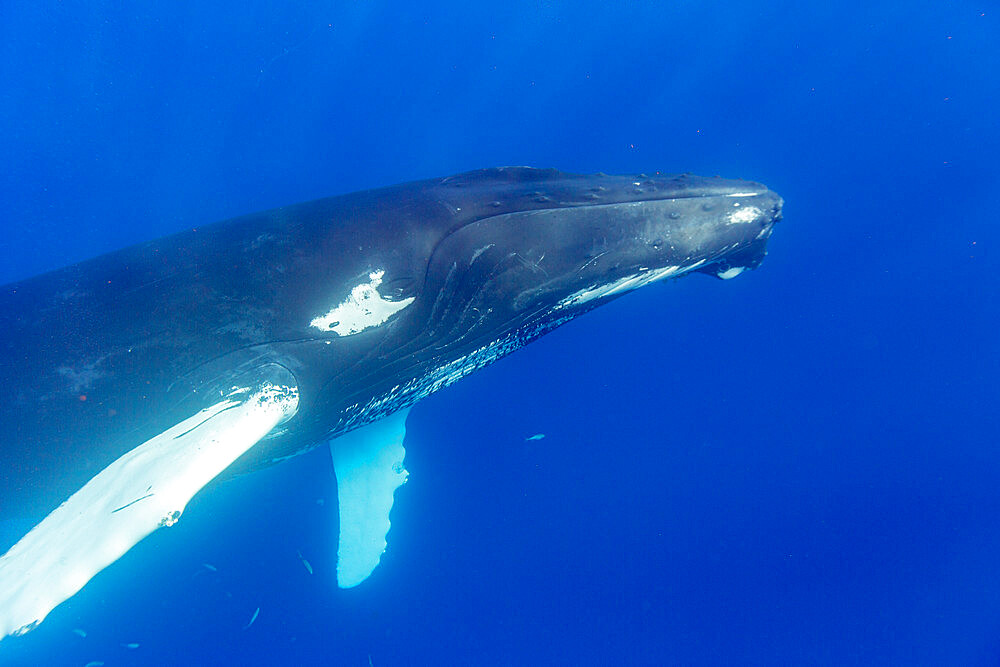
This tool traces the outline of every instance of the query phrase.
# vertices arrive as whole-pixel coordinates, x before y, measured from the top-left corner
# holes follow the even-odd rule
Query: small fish
[[[102,661],[92,661],[87,663],[84,667],[102,667],[106,664]]]
[[[301,553],[301,551],[297,551],[298,556],[308,573],[311,575],[313,574],[313,568],[309,562],[309,561],[305,559]]]
[[[121,644],[122,647],[132,650],[139,648],[140,644],[138,643],[128,643],[126,644]]]
[[[542,439],[546,437],[547,436],[543,433],[537,433],[525,439],[525,441],[537,441]]]
[[[212,572],[217,572],[217,568],[215,566],[208,563],[202,563],[203,567],[208,570]]]
[[[258,607],[253,614],[250,620],[243,628],[245,630],[249,628],[253,624],[257,618],[260,612],[260,607]]]
[[[72,632],[82,638],[85,638],[87,635],[86,631],[78,628],[77,629],[73,629]]]

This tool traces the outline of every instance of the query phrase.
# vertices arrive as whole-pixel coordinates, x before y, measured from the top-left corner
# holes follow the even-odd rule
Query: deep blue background
[[[472,2],[130,3],[73,0],[0,3],[0,283],[14,280],[139,241],[275,205],[489,165],[526,164],[586,172],[689,171],[761,180],[786,197],[786,212],[761,269],[726,283],[699,276],[645,289],[604,307],[413,408],[408,433],[409,484],[398,494],[388,552],[371,580],[347,593],[334,587],[336,496],[323,451],[201,493],[178,526],[150,537],[27,636],[0,642],[2,664],[210,664],[510,664],[797,663],[996,664],[1000,657],[1000,445],[999,392],[1000,12],[987,2],[754,3],[541,1]],[[309,576],[295,551],[316,568]]]

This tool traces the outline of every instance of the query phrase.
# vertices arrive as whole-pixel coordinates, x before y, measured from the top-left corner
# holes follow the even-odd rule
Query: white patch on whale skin
[[[754,206],[748,206],[744,207],[741,207],[729,214],[728,219],[728,224],[742,224],[754,222],[756,220],[760,217],[762,213],[760,209]]]
[[[470,258],[469,266],[472,266],[481,255],[485,252],[491,248],[495,246],[495,243],[491,243],[487,245],[477,249],[473,254],[471,260]]]
[[[377,289],[381,285],[385,272],[384,270],[377,270],[369,274],[369,282],[356,285],[345,300],[326,314],[313,319],[309,325],[325,332],[331,331],[341,336],[357,334],[369,328],[381,325],[393,315],[412,303],[416,297],[411,297],[398,301],[388,301],[381,296]]]
[[[720,278],[724,280],[728,280],[734,278],[742,273],[745,269],[745,267],[733,267],[719,273],[715,274]]]
[[[624,293],[666,278],[678,276],[697,268],[706,262],[704,260],[700,260],[686,267],[678,266],[669,266],[624,277],[604,285],[593,286],[579,291],[560,301],[555,309],[560,309],[580,305],[596,299]]]
[[[0,558],[0,637],[23,634],[37,626],[56,606],[76,593],[96,574],[115,561],[155,529],[175,524],[192,496],[297,409],[298,389],[264,380],[252,388],[236,388],[216,404],[198,412],[138,446],[111,463],[38,524]]]

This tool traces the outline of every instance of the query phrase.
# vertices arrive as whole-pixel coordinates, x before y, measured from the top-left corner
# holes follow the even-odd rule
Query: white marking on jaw
[[[486,251],[495,246],[494,242],[489,244],[478,249],[474,252],[469,264],[471,267],[482,253],[486,252]]]
[[[756,196],[761,193],[751,192],[738,192],[724,195],[727,197],[745,197]]]
[[[724,280],[728,280],[734,278],[740,274],[745,270],[745,267],[733,267],[721,272],[716,274],[718,277]]]
[[[747,206],[731,212],[728,217],[728,224],[733,224],[750,223],[758,219],[761,215],[761,211],[759,208],[752,206]]]
[[[395,302],[384,299],[377,290],[382,282],[385,270],[378,270],[369,274],[369,282],[360,284],[354,287],[348,297],[325,315],[314,318],[309,325],[324,331],[331,331],[342,336],[353,335],[372,327],[381,325],[393,315],[412,303],[416,297],[412,297]]]
[[[579,291],[560,301],[555,309],[561,309],[586,303],[595,299],[624,293],[666,278],[683,274],[692,270],[704,264],[706,260],[700,260],[686,267],[676,266],[670,266],[621,278],[605,285],[593,286]]]

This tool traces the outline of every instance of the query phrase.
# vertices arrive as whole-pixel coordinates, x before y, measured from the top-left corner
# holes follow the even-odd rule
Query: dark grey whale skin
[[[0,288],[0,516],[40,519],[120,455],[218,399],[221,391],[262,378],[293,378],[301,394],[297,413],[229,469],[245,472],[307,449],[400,408],[515,349],[607,299],[575,303],[570,296],[645,270],[702,262],[696,270],[711,274],[760,264],[772,226],[780,217],[782,199],[762,185],[746,181],[678,175],[576,175],[549,169],[514,167],[482,170],[323,199],[248,215],[134,246]],[[310,325],[315,317],[326,314],[375,271],[385,271],[378,293],[389,301],[415,299],[381,325],[345,337]],[[756,206],[761,218],[742,224],[725,222],[731,206]]]

